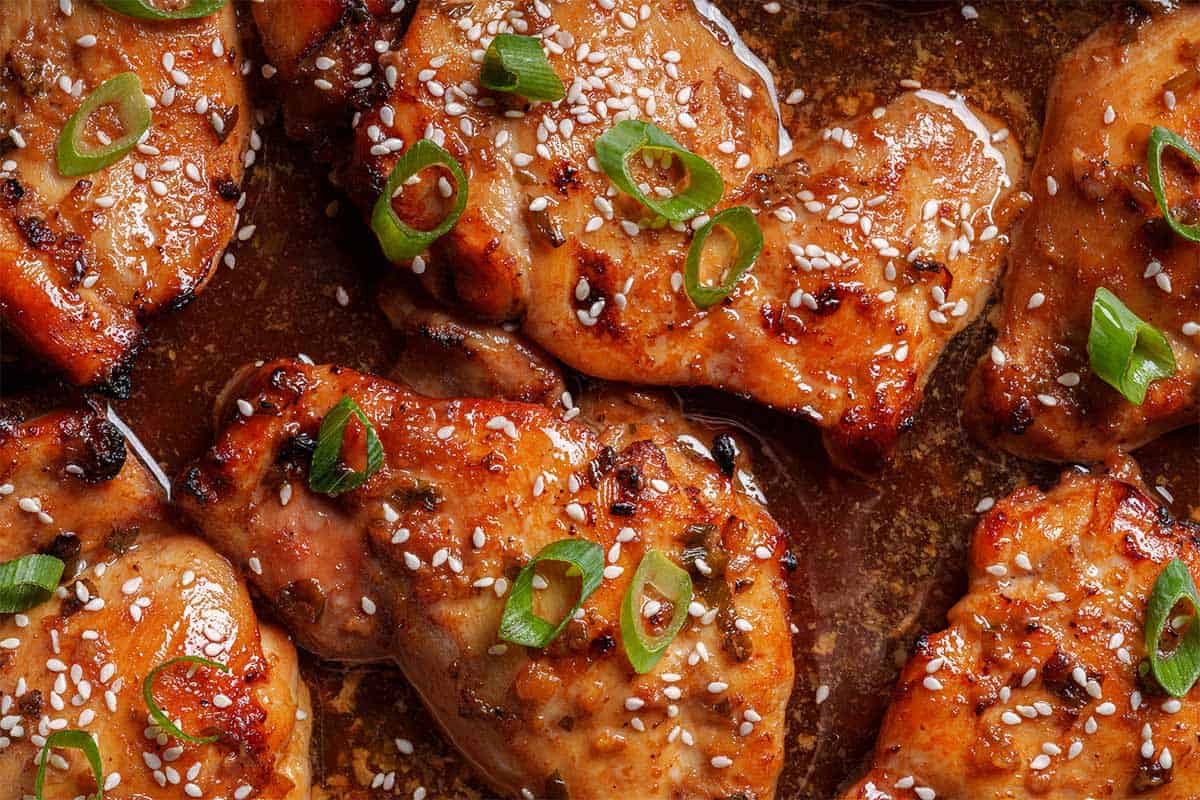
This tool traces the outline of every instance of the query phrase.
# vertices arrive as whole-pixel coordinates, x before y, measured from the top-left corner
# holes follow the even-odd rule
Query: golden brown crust
[[[1168,109],[1165,91],[1196,71],[1200,44],[1200,9],[1187,6],[1133,28],[1117,22],[1097,31],[1062,61],[1050,93],[1041,148],[1031,176],[1032,208],[1016,227],[1003,301],[993,320],[999,331],[993,354],[983,359],[972,377],[966,401],[967,421],[979,437],[1023,457],[1062,461],[1101,461],[1117,452],[1131,450],[1168,431],[1197,421],[1200,409],[1200,246],[1170,233],[1145,182],[1147,136],[1151,126],[1162,125],[1200,144],[1200,92],[1180,89]],[[1133,311],[1167,335],[1179,367],[1174,377],[1152,383],[1143,406],[1133,405],[1090,371],[1087,343],[1093,295],[1100,286],[1111,290]],[[1181,168],[1183,162],[1169,155],[1163,159],[1172,202],[1189,214],[1200,185],[1195,172]]]
[[[141,339],[141,320],[157,312],[180,307],[203,288],[234,231],[246,140],[252,121],[245,88],[233,5],[200,20],[152,23],[129,18],[91,2],[75,3],[67,17],[56,0],[13,0],[0,20],[0,55],[6,66],[0,84],[3,107],[0,124],[7,145],[21,143],[0,157],[6,166],[0,176],[0,310],[5,326],[74,383],[127,392],[127,371]],[[60,131],[85,98],[106,79],[126,71],[137,73],[146,94],[155,98],[152,127],[142,146],[108,168],[75,179],[59,174],[55,150]]]
[[[1196,546],[1200,531],[1194,524],[1173,521],[1156,502],[1127,483],[1073,472],[1049,493],[1026,486],[1000,502],[980,522],[972,544],[968,594],[949,613],[949,628],[920,640],[897,685],[867,776],[844,795],[845,800],[908,800],[930,790],[944,800],[993,800],[1028,797],[1083,798],[1149,796],[1170,800],[1195,797],[1200,779],[1200,757],[1195,746],[1197,688],[1176,708],[1151,679],[1140,680],[1138,669],[1145,656],[1143,631],[1146,601],[1162,568],[1171,558],[1182,558],[1197,575],[1200,553]]]
[[[339,180],[364,208],[370,208],[404,147],[427,136],[441,142],[467,170],[470,202],[461,219],[412,268],[435,297],[490,321],[517,320],[528,337],[574,368],[601,378],[641,383],[715,386],[812,419],[826,432],[826,443],[837,462],[854,470],[875,470],[885,461],[919,405],[922,388],[945,343],[981,311],[1001,262],[1013,186],[1021,181],[1021,163],[1012,139],[989,141],[1001,124],[978,116],[959,100],[929,92],[906,94],[886,109],[809,137],[786,164],[777,159],[777,120],[765,85],[705,23],[689,1],[650,3],[636,16],[583,0],[547,5],[549,18],[524,4],[494,0],[469,7],[422,3],[400,45],[378,59],[386,78],[379,98],[355,117],[355,146]],[[595,138],[623,117],[651,120],[718,169],[726,184],[723,205],[747,204],[756,210],[767,240],[763,253],[729,300],[705,311],[695,307],[680,285],[691,229],[645,226],[645,209],[614,191],[593,160]],[[565,82],[569,96],[560,104],[533,104],[478,89],[479,59],[490,35],[508,26],[547,36],[551,64]],[[395,205],[418,228],[440,218],[444,202],[431,178],[406,189]],[[258,20],[269,40],[279,10],[264,7]],[[312,86],[296,85],[293,95],[312,95]]]
[[[202,541],[183,532],[167,519],[160,488],[127,451],[117,428],[92,412],[52,414],[4,430],[0,439],[0,561],[40,551],[61,557],[67,565],[59,594],[18,616],[6,615],[0,625],[6,655],[0,667],[0,691],[21,732],[8,726],[0,753],[0,779],[18,795],[31,794],[40,739],[59,727],[80,728],[96,734],[111,795],[186,798],[191,783],[209,797],[231,798],[240,785],[250,786],[256,797],[297,800],[308,797],[307,723],[296,721],[297,710],[307,710],[307,697],[300,689],[294,647],[277,632],[262,640],[249,596],[230,564]],[[149,671],[171,657],[199,655],[230,665],[231,674],[203,671],[188,679],[185,671],[163,673],[155,685],[155,698],[190,733],[220,732],[220,741],[210,745],[185,744],[176,755],[174,738],[146,739],[147,714],[141,683]],[[70,768],[49,768],[45,796],[77,796],[95,791],[91,770],[79,754],[61,750]]]
[[[301,642],[327,659],[396,661],[452,739],[499,792],[545,794],[556,771],[573,797],[585,800],[630,791],[647,798],[771,797],[783,757],[784,713],[793,673],[782,567],[782,532],[761,507],[648,411],[606,410],[619,423],[596,430],[541,406],[487,399],[429,399],[389,382],[344,369],[277,361],[242,377],[219,413],[223,425],[215,445],[180,481],[180,503],[192,519],[239,564]],[[643,552],[657,547],[677,561],[691,524],[711,525],[712,579],[696,579],[705,616],[690,620],[652,673],[635,676],[620,645],[619,605]],[[560,639],[543,651],[502,644],[496,635],[508,582],[544,545],[572,536],[600,543],[612,571]],[[352,396],[372,421],[384,446],[384,466],[361,487],[333,499],[310,491],[306,484],[311,443],[325,413],[344,395]],[[362,433],[354,430],[346,438],[347,452],[361,452]]]

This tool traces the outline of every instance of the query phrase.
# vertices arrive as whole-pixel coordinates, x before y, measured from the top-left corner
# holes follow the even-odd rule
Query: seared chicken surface
[[[235,228],[245,145],[250,122],[233,4],[203,19],[174,22],[143,21],[112,12],[98,2],[61,3],[57,0],[6,0],[0,19],[0,135],[0,317],[33,353],[77,383],[126,394],[130,361],[141,343],[143,320],[151,314],[185,304],[204,285]],[[123,158],[103,169],[76,178],[62,175],[55,154],[60,133],[88,96],[107,79],[125,72],[135,73],[152,105],[153,120],[146,137]],[[84,138],[93,147],[124,132],[114,113],[96,112]]]
[[[366,37],[348,29],[385,25],[391,11],[336,17],[327,4],[306,5],[298,16],[286,4],[259,4],[254,10],[269,53],[282,59],[293,109],[314,93],[312,65],[325,58],[324,80],[343,93],[347,81],[363,83],[353,100],[356,142],[339,181],[365,208],[373,205],[392,167],[408,145],[426,137],[452,152],[468,176],[468,207],[454,228],[408,265],[438,298],[489,320],[517,320],[535,343],[582,372],[609,379],[668,385],[712,385],[809,417],[822,427],[834,458],[853,469],[878,467],[915,413],[925,381],[947,341],[981,311],[1001,262],[1021,162],[1015,145],[998,123],[975,114],[959,99],[924,91],[904,95],[887,107],[810,137],[794,160],[778,162],[778,122],[767,87],[687,1],[603,5],[583,0],[549,4],[491,0],[469,5],[422,2],[400,45],[372,57],[360,73],[344,68],[361,54],[342,43]],[[617,192],[594,160],[595,139],[623,118],[649,120],[717,168],[727,187],[720,206],[749,205],[767,238],[762,254],[728,299],[706,310],[697,309],[684,290],[682,274],[694,223],[653,228],[639,203]],[[479,88],[479,61],[495,33],[538,35],[568,93],[561,102],[534,104]],[[402,218],[429,228],[444,215],[446,186],[431,169],[393,201]],[[646,167],[646,191],[670,193],[677,178]],[[720,237],[713,236],[710,272],[719,274]],[[317,28],[300,33],[285,21]]]
[[[625,794],[646,798],[772,797],[783,756],[784,714],[793,674],[784,581],[782,532],[758,503],[734,487],[716,464],[648,413],[621,416],[621,423],[594,428],[537,405],[486,399],[433,399],[346,369],[277,361],[245,374],[232,385],[218,414],[221,429],[215,447],[179,481],[180,502],[209,538],[235,560],[303,645],[329,660],[392,660],[401,667],[452,740],[496,790],[508,795],[607,798]],[[503,608],[518,571],[546,545],[564,539],[585,539],[603,546],[605,577],[561,635],[543,650],[507,644],[497,636]],[[680,565],[687,546],[705,562],[692,568],[696,591],[688,619],[657,665],[645,675],[635,674],[623,649],[618,610],[644,553],[655,548]],[[362,486],[332,498],[308,489],[309,463],[320,421],[343,396],[353,397],[379,434],[384,463]],[[539,570],[538,613],[564,592],[561,570]],[[342,451],[352,463],[364,446],[364,430],[356,424],[347,428]],[[638,599],[640,609],[655,618],[670,614],[670,603],[656,609]]]
[[[1049,97],[1045,128],[1031,180],[1032,208],[1015,228],[1011,260],[1004,286],[1004,301],[994,320],[999,332],[992,353],[981,362],[970,384],[967,402],[968,421],[981,437],[1024,457],[1057,460],[1101,460],[1116,451],[1133,449],[1165,432],[1200,418],[1200,246],[1173,233],[1163,220],[1147,181],[1147,140],[1152,126],[1162,125],[1200,146],[1200,93],[1193,89],[1200,65],[1200,8],[1186,6],[1138,26],[1117,22],[1094,33],[1061,63]],[[1087,347],[1093,295],[1100,286],[1111,290],[1136,314],[1162,332],[1172,346],[1178,369],[1173,377],[1152,383],[1142,406],[1130,403],[1090,371]],[[1163,157],[1169,196],[1175,214],[1186,221],[1194,216],[1200,183],[1196,170],[1174,155]]]
[[[296,800],[309,797],[308,692],[300,680],[295,649],[282,632],[258,623],[245,587],[230,564],[209,546],[167,520],[159,486],[127,453],[119,430],[94,413],[57,413],[2,430],[0,439],[0,561],[38,552],[56,555],[67,563],[58,594],[25,612],[0,618],[0,714],[0,784],[5,798],[33,797],[37,758],[50,732],[78,728],[94,735],[103,761],[105,798],[274,798]],[[142,696],[143,678],[163,661],[183,655],[201,656],[230,666],[229,674],[202,668],[189,678],[187,665],[163,671],[155,682],[154,699],[184,731],[194,736],[219,735],[215,744],[193,744],[170,737],[153,724]],[[92,771],[81,751],[54,750],[46,772],[45,798],[82,797],[96,792]]]
[[[400,335],[403,346],[392,375],[421,394],[434,397],[491,397],[552,406],[562,400],[566,387],[560,368],[548,355],[506,327],[461,319],[420,297],[401,281],[391,280],[380,291],[379,302],[389,320]]]
[[[1147,599],[1161,570],[1173,557],[1185,561],[1194,575],[1200,574],[1196,524],[1173,521],[1156,502],[1125,482],[1073,472],[1049,493],[1027,486],[996,505],[980,522],[971,548],[968,595],[949,612],[949,629],[920,640],[900,679],[876,747],[873,767],[844,797],[848,800],[921,799],[962,800],[1039,797],[1073,800],[1143,796],[1164,800],[1196,798],[1200,784],[1200,751],[1196,746],[1200,688],[1180,700],[1166,696],[1153,677],[1138,678],[1146,653],[1143,632]]]

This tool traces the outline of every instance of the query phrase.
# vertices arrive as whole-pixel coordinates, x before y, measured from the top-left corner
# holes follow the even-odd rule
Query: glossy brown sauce
[[[680,392],[685,408],[717,427],[738,427],[753,448],[757,472],[777,518],[787,528],[800,565],[792,576],[797,681],[792,703],[786,768],[778,797],[790,800],[831,798],[868,752],[900,664],[919,635],[938,628],[964,588],[965,552],[981,497],[1000,497],[1020,482],[1051,482],[1059,471],[988,452],[967,438],[959,422],[963,381],[991,335],[981,321],[960,336],[944,356],[914,428],[888,472],[869,482],[837,473],[830,466],[813,427],[714,392]],[[387,374],[399,347],[373,296],[384,269],[369,231],[331,188],[303,148],[287,142],[277,124],[266,125],[265,146],[248,182],[244,219],[258,226],[252,241],[236,247],[237,268],[220,268],[207,290],[188,309],[155,321],[133,376],[134,396],[113,405],[171,474],[209,443],[212,400],[234,370],[250,361],[304,353],[314,359]],[[1006,120],[1030,159],[1035,151],[1046,92],[1055,59],[1102,21],[1129,9],[1104,3],[976,3],[980,19],[966,21],[958,4],[788,3],[780,14],[766,14],[760,3],[718,2],[778,76],[781,98],[799,86],[809,95],[801,105],[784,107],[785,122],[795,135],[885,102],[900,91],[900,79],[916,79],[929,88],[961,91],[972,102]],[[431,798],[485,796],[395,670],[386,667],[334,668],[309,661],[306,667],[316,706],[314,761],[316,779],[333,797],[408,797],[423,785]],[[1148,485],[1162,484],[1174,495],[1173,514],[1196,517],[1200,500],[1200,449],[1196,427],[1163,438],[1136,454]],[[29,369],[7,338],[0,349],[3,414],[25,416],[61,403],[74,392]],[[396,772],[392,792],[368,788],[376,773]],[[414,755],[401,755],[393,742],[399,736],[414,743]],[[829,698],[818,706],[814,699],[819,685],[829,686]],[[346,290],[347,306],[338,303],[338,287]]]

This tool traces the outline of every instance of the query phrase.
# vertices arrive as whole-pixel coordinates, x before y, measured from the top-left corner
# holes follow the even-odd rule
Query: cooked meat
[[[421,3],[400,45],[372,61],[384,97],[355,113],[356,146],[341,172],[341,183],[363,206],[370,208],[404,147],[424,137],[440,142],[460,161],[468,176],[468,207],[456,226],[410,267],[445,302],[491,320],[517,320],[535,342],[573,367],[603,378],[656,384],[717,386],[811,418],[822,427],[834,458],[851,468],[874,469],[915,414],[923,385],[946,342],[981,310],[1002,258],[1013,183],[1020,180],[1021,162],[1014,143],[957,99],[926,91],[906,94],[885,108],[813,136],[790,162],[777,162],[777,119],[766,87],[687,2],[644,4],[632,11],[579,0],[532,7],[492,0],[473,4]],[[767,241],[763,253],[729,299],[707,310],[697,309],[681,286],[691,227],[641,227],[645,210],[614,190],[593,159],[595,138],[625,117],[650,120],[719,169],[727,186],[722,206],[745,204],[756,210]],[[568,93],[563,103],[534,105],[478,89],[479,57],[492,35],[505,29],[541,35]],[[394,201],[401,215],[421,228],[435,223],[446,207],[432,169]],[[254,9],[268,44],[288,11],[277,3]],[[340,64],[349,61],[334,44],[305,51]],[[316,93],[309,82],[298,82],[292,93]],[[301,38],[323,42],[319,29]]]
[[[403,15],[391,11],[396,0],[308,0],[292,3],[256,3],[251,7],[269,63],[263,75],[288,87],[283,97],[285,126],[290,135],[310,142],[318,155],[331,160],[348,147],[350,132],[346,124],[351,110],[365,110],[386,97],[388,90],[379,71],[363,74],[361,64],[372,65],[379,57],[378,42],[385,52],[390,42],[398,39]]]
[[[250,115],[242,77],[233,4],[200,21],[146,22],[109,11],[97,2],[60,3],[56,0],[7,0],[0,22],[0,135],[0,317],[35,353],[74,382],[121,394],[128,391],[128,368],[141,339],[141,321],[153,313],[185,304],[204,285],[234,230]],[[124,158],[102,170],[76,178],[61,175],[55,153],[60,132],[88,95],[107,79],[124,72],[136,72],[147,95],[155,99],[148,136]],[[114,115],[95,113],[94,117],[114,117],[107,134],[115,138],[122,130]]]
[[[1002,798],[1052,797],[1058,800],[1145,795],[1160,800],[1196,798],[1200,781],[1200,753],[1196,747],[1198,689],[1180,703],[1164,696],[1153,677],[1138,678],[1146,653],[1143,634],[1146,601],[1164,564],[1178,556],[1200,575],[1199,526],[1172,520],[1156,502],[1129,485],[1113,479],[1073,473],[1047,494],[1033,487],[1020,488],[981,519],[971,548],[968,595],[950,611],[948,629],[920,640],[899,681],[867,775],[843,797],[860,799],[991,800]]]
[[[508,327],[460,319],[421,297],[402,281],[390,280],[380,292],[380,305],[402,338],[403,346],[393,375],[421,394],[434,397],[488,397],[551,405],[559,402],[566,388],[559,366],[537,347],[525,341]]]
[[[281,631],[258,624],[245,587],[230,564],[202,541],[168,521],[158,485],[127,453],[119,430],[93,413],[56,413],[0,432],[0,561],[40,552],[55,555],[67,562],[59,594],[23,613],[0,618],[0,702],[4,715],[0,745],[0,777],[8,797],[33,797],[36,759],[49,732],[63,728],[83,729],[97,737],[109,797],[233,798],[243,785],[252,797],[298,800],[309,797],[307,690],[300,681],[295,649]],[[142,696],[142,681],[154,667],[183,654],[201,656],[229,665],[229,675],[204,669],[188,680],[186,666],[163,672],[155,683],[155,699],[188,734],[221,736],[215,744],[190,744],[156,732]],[[80,751],[57,749],[46,776],[45,797],[80,797],[96,792],[91,769]]]
[[[644,798],[771,797],[783,757],[784,713],[794,674],[782,566],[783,534],[764,509],[658,420],[613,424],[597,430],[578,420],[565,421],[547,407],[498,400],[426,398],[386,381],[338,368],[277,361],[240,376],[217,413],[222,426],[216,444],[198,464],[184,472],[178,489],[183,510],[239,565],[303,645],[331,660],[393,660],[401,667],[450,737],[498,792],[543,797],[566,791],[573,800],[632,794]],[[510,585],[523,565],[551,542],[574,537],[597,542],[606,554],[605,579],[560,637],[543,650],[503,644],[497,632]],[[618,610],[644,552],[657,548],[679,564],[686,546],[706,563],[696,568],[693,613],[656,667],[644,676],[633,673],[622,646]],[[310,455],[322,418],[344,395],[353,397],[377,430],[384,451],[382,467],[360,487],[332,498],[307,488]],[[344,452],[361,453],[365,433],[348,427]]]
[[[1033,208],[1015,229],[1011,260],[1004,286],[1004,301],[994,321],[999,332],[992,354],[981,362],[970,382],[967,403],[968,422],[979,436],[1021,456],[1054,460],[1101,460],[1115,451],[1133,449],[1167,431],[1197,421],[1200,412],[1200,246],[1172,233],[1162,218],[1147,182],[1147,140],[1151,126],[1162,125],[1200,146],[1200,9],[1187,6],[1135,28],[1117,23],[1098,30],[1061,63],[1049,97],[1045,128],[1032,179]],[[1139,316],[1166,334],[1179,367],[1174,377],[1153,382],[1142,406],[1133,405],[1090,371],[1087,345],[1093,296],[1098,287],[1107,287]],[[1200,176],[1183,161],[1169,155],[1164,161],[1171,201],[1181,219],[1194,218]]]

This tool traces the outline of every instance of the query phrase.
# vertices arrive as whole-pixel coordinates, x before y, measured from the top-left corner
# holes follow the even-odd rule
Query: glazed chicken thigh
[[[603,798],[626,794],[643,798],[772,797],[783,757],[784,713],[794,674],[783,572],[784,536],[759,503],[736,488],[714,461],[645,410],[597,428],[543,406],[488,399],[431,399],[387,381],[338,368],[277,361],[236,378],[218,412],[220,432],[216,444],[179,482],[180,504],[214,542],[235,560],[303,645],[333,660],[390,660],[398,663],[453,742],[505,796]],[[595,542],[603,550],[603,576],[561,635],[544,648],[525,648],[499,638],[502,612],[520,570],[547,545],[562,540]],[[652,549],[688,566],[696,590],[685,623],[654,668],[638,675],[627,660],[620,608],[643,556]],[[380,437],[383,465],[360,487],[334,497],[309,489],[311,449],[323,418],[344,395],[354,398]],[[533,579],[539,605],[560,597],[565,577],[549,565]],[[670,593],[661,601],[635,601],[653,624],[674,613]],[[362,427],[348,427],[342,453],[362,453]]]
[[[1153,677],[1140,677],[1146,656],[1143,632],[1147,600],[1164,565],[1178,557],[1197,575],[1200,564],[1195,523],[1175,522],[1144,493],[1115,479],[1074,473],[1049,493],[1027,486],[997,504],[980,522],[971,548],[968,594],[949,613],[949,629],[920,640],[902,673],[867,775],[843,797],[847,800],[930,800],[999,800],[1003,798],[1052,797],[1061,800],[1144,796],[1164,800],[1194,798],[1200,790],[1200,752],[1196,747],[1200,688],[1181,700],[1166,696]]]
[[[351,154],[340,156],[339,182],[366,209],[374,204],[394,164],[414,141],[431,138],[452,153],[467,173],[467,206],[457,225],[407,265],[444,303],[486,319],[518,321],[529,338],[576,369],[602,378],[651,384],[716,386],[810,418],[821,426],[834,459],[853,469],[877,469],[915,413],[925,381],[945,344],[981,311],[999,269],[1022,167],[1017,148],[998,122],[974,113],[961,99],[926,91],[907,93],[886,107],[808,137],[789,160],[779,161],[780,127],[770,88],[730,47],[725,29],[710,25],[690,2],[619,3],[610,9],[586,0],[548,4],[493,0],[472,4],[421,3],[400,45],[371,52],[358,43],[391,18],[387,9],[370,16],[334,15],[327,4],[306,5],[302,23],[318,28],[301,34],[283,23],[292,11],[279,3],[254,7],[269,55],[282,59],[290,109],[310,107],[358,82],[363,87],[346,98],[356,126]],[[703,310],[685,292],[683,272],[693,230],[708,217],[666,226],[652,225],[640,203],[616,190],[595,159],[596,138],[626,118],[650,121],[715,167],[727,187],[717,209],[745,204],[755,212],[766,241],[760,257],[726,300]],[[479,63],[493,35],[505,32],[538,36],[567,92],[562,102],[533,104],[479,87]],[[430,169],[393,201],[401,216],[420,228],[431,227],[445,212],[447,183]],[[644,191],[670,194],[674,176],[650,172]],[[348,65],[367,57],[356,73]]]
[[[1031,179],[1032,208],[1015,228],[1011,261],[1004,283],[1004,300],[994,320],[999,332],[990,355],[982,360],[968,386],[967,421],[980,437],[1021,456],[1054,460],[1099,461],[1119,450],[1131,450],[1169,430],[1196,422],[1200,409],[1200,246],[1171,232],[1160,214],[1147,180],[1147,141],[1152,126],[1162,125],[1200,146],[1200,92],[1195,87],[1200,68],[1200,8],[1187,6],[1139,25],[1112,23],[1093,34],[1061,63],[1049,97],[1043,140]],[[1101,286],[1115,293],[1132,311],[1166,335],[1178,366],[1174,376],[1151,383],[1143,405],[1131,404],[1090,370],[1087,346],[1093,296]],[[1168,155],[1164,160],[1169,198],[1182,218],[1194,214],[1200,182],[1194,169]]]
[[[0,135],[0,318],[36,354],[75,383],[127,394],[129,363],[140,345],[143,319],[154,313],[180,307],[201,289],[234,231],[250,120],[233,4],[201,20],[147,21],[125,16],[92,1],[6,0],[0,19]],[[125,157],[97,171],[69,177],[61,172],[57,157],[59,135],[86,100],[108,79],[132,71],[152,104],[149,131]],[[84,141],[94,147],[124,133],[116,115],[104,110],[85,126]]]
[[[167,520],[159,486],[126,452],[121,433],[101,416],[88,412],[53,414],[0,431],[0,559],[9,560],[33,553],[54,554],[67,562],[62,583],[54,596],[27,611],[0,618],[0,713],[0,794],[6,798],[33,797],[37,760],[48,735],[63,729],[80,729],[94,736],[102,760],[105,798],[269,798],[299,800],[309,797],[307,691],[300,679],[295,649],[281,631],[258,623],[245,588],[230,564],[199,538],[186,534]],[[149,719],[141,684],[150,671],[173,657],[200,656],[229,666],[229,674],[202,668],[189,678],[187,665],[164,670],[155,681],[154,699],[184,731],[195,736],[218,735],[214,744],[192,744],[164,733]],[[80,797],[96,793],[93,773],[81,751],[55,749],[46,770],[44,798]]]

